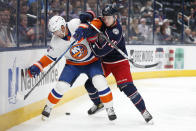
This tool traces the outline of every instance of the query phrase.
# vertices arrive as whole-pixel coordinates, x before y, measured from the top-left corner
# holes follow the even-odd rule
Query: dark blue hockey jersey
[[[124,59],[126,59],[114,48],[113,48],[111,44],[110,44],[105,40],[101,38],[99,38],[95,41],[97,42],[92,43],[91,46],[92,50],[96,56],[101,57],[104,62],[113,62],[118,61]],[[125,46],[125,42],[122,31],[122,28],[118,20],[116,22],[112,27],[107,27],[101,19],[98,20],[101,22],[101,23],[98,28],[115,44],[116,44],[118,48],[122,50],[126,55],[127,53]],[[92,24],[94,23],[92,22],[91,22]],[[96,24],[95,26],[97,27]]]

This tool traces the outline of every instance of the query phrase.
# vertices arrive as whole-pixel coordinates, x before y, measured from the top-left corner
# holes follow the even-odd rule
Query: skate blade
[[[100,109],[93,114],[98,113],[104,110],[106,108],[104,107]]]
[[[91,114],[88,113],[88,115],[93,115],[102,111],[106,108],[104,107]]]
[[[151,120],[146,123],[149,125],[154,125],[154,122],[152,118]]]
[[[117,116],[115,115],[108,117],[110,121],[113,121],[117,119]]]

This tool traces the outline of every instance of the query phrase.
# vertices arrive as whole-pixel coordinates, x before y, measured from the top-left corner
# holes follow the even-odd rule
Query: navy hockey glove
[[[89,26],[86,24],[80,24],[79,28],[76,30],[74,35],[72,36],[79,42],[80,42],[87,37],[88,29]]]
[[[95,43],[93,42],[97,41],[98,36],[98,32],[97,31],[93,29],[89,29],[88,33],[86,34],[87,36],[87,41],[90,43]]]
[[[95,17],[95,13],[92,11],[88,11],[84,12],[79,15],[79,20],[80,18],[81,23],[87,23],[88,21],[92,21]]]
[[[28,68],[28,73],[31,78],[34,77],[34,78],[40,74],[41,70],[37,64],[33,64],[32,66]]]

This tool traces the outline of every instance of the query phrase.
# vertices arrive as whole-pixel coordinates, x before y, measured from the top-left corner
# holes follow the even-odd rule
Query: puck
[[[67,115],[68,115],[72,114],[69,112],[64,113]]]

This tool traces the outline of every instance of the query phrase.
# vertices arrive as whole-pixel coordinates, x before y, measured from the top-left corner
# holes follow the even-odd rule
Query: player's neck
[[[117,23],[116,19],[109,27],[110,28],[114,27]]]

